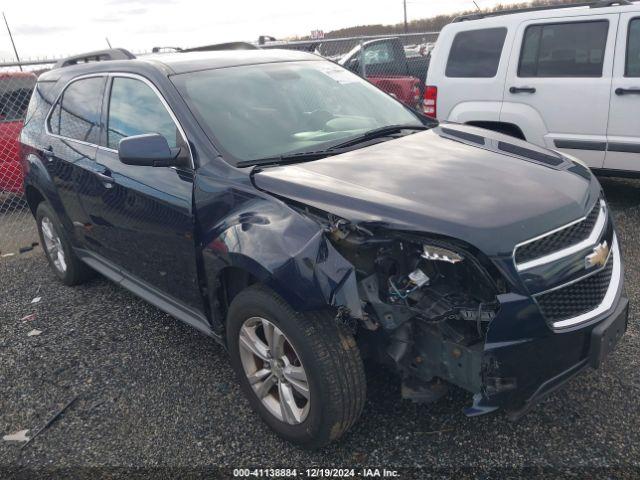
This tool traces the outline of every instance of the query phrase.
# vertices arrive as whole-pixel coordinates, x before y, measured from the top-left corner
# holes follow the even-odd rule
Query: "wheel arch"
[[[235,297],[242,291],[250,286],[261,282],[260,278],[248,270],[237,266],[230,265],[225,267],[219,272],[214,286],[213,299],[214,303],[218,308],[221,318],[225,319],[229,306]]]
[[[25,196],[28,205],[34,217],[35,217],[37,209],[39,204],[46,200],[46,198],[40,190],[36,187],[29,184],[25,186]]]

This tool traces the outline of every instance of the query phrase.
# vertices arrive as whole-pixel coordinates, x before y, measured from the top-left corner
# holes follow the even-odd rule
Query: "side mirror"
[[[159,134],[146,134],[127,137],[120,140],[118,150],[119,157],[122,163],[129,165],[161,167],[174,166],[180,166],[183,162],[178,157],[181,151],[181,148],[170,148],[165,137]]]

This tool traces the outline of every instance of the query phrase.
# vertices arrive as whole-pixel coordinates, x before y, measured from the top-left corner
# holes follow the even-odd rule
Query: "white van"
[[[523,138],[530,142],[576,156],[601,174],[622,175],[640,171],[640,3],[625,1],[608,1],[579,5],[536,8],[461,17],[443,29],[435,47],[427,77],[424,106],[425,113],[443,120],[475,125]]]

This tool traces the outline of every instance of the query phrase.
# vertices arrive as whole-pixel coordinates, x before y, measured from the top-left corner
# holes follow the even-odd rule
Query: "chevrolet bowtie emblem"
[[[585,265],[586,269],[597,266],[604,267],[608,259],[610,249],[606,241],[594,247],[592,254],[588,255],[585,259]]]

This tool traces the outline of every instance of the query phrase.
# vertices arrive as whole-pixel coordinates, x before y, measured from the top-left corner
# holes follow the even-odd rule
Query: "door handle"
[[[530,87],[519,87],[511,86],[509,90],[511,94],[524,93],[528,93],[532,94],[536,93],[536,88]]]
[[[622,88],[618,88],[614,91],[616,95],[621,96],[629,94],[633,94],[640,95],[640,88],[627,88],[629,89]]]
[[[100,179],[106,188],[112,188],[114,183],[114,180],[112,176],[106,173],[94,172],[96,176]]]
[[[52,162],[55,156],[55,155],[53,151],[53,148],[50,146],[45,149],[42,152],[43,157],[47,159],[50,162]]]

